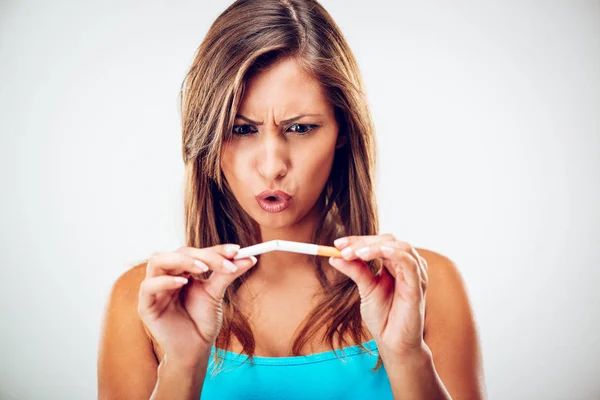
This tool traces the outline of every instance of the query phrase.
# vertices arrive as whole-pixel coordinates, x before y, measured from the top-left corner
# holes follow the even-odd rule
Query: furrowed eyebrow
[[[323,116],[320,114],[303,114],[289,119],[280,121],[280,124],[287,124],[303,117],[308,116]],[[236,114],[235,118],[238,118],[243,120],[254,125],[259,126],[263,124],[263,122],[260,122],[254,121],[242,115],[238,114]]]

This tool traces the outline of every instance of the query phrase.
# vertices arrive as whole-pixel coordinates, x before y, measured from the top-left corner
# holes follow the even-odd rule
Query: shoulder
[[[457,267],[453,260],[446,256],[437,252],[428,249],[420,248],[415,248],[420,255],[426,260],[429,268],[428,271],[429,273],[440,274],[444,275],[445,277],[449,277],[449,275],[453,275],[460,274]]]
[[[131,298],[135,296],[136,299],[141,283],[145,278],[147,262],[142,262],[130,268],[121,274],[114,282],[111,291],[111,297],[116,295]]]
[[[446,256],[430,250],[416,248],[417,252],[426,260],[427,264],[428,285],[425,293],[425,314],[424,341],[431,350],[436,370],[450,393],[459,397],[478,399],[485,398],[485,384],[483,372],[483,363],[477,326],[465,282],[455,262]]]
[[[446,313],[460,313],[470,312],[470,306],[467,292],[467,288],[458,266],[453,260],[446,256],[437,252],[428,249],[416,248],[417,252],[427,261],[427,268],[428,284],[426,292],[426,318],[425,329],[435,325],[441,315]]]
[[[138,299],[139,287],[145,276],[146,263],[131,267],[119,276],[113,284],[105,306],[104,316],[101,329],[97,363],[98,379],[98,398],[149,398],[155,385],[158,363],[149,334],[138,313]]]
[[[141,284],[145,277],[146,271],[146,262],[143,262],[130,268],[117,277],[113,284],[106,300],[104,313],[103,328],[104,335],[115,335],[114,329],[120,330],[129,327],[138,330],[141,328],[146,331],[140,318],[137,310],[139,289]]]

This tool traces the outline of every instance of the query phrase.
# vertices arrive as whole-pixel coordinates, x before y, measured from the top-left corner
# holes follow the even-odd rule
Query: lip
[[[256,196],[256,199],[260,207],[267,212],[272,213],[277,213],[283,211],[288,208],[291,202],[292,198],[289,194],[280,190],[265,190]],[[268,197],[275,197],[275,200],[269,200]]]

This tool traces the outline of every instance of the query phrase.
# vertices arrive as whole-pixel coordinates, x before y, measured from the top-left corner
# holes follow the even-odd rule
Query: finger
[[[428,265],[425,258],[421,256],[415,248],[409,244],[405,242],[399,242],[401,247],[407,251],[412,257],[417,266],[416,272],[419,278],[422,294],[423,298],[425,296],[425,292],[428,285],[428,276],[427,272],[428,268]]]
[[[395,267],[396,274],[400,271],[402,277],[408,288],[411,295],[420,300],[423,296],[422,280],[420,274],[421,268],[420,263],[415,260],[412,255],[406,252],[403,252],[403,256]],[[403,297],[407,297],[405,293]],[[397,285],[398,290],[400,285]]]
[[[357,243],[357,246],[352,246],[352,248],[356,250],[354,252],[357,257],[365,261],[368,261],[377,258],[392,259],[402,252],[407,252],[412,254],[411,251],[412,247],[408,243],[395,240],[382,239],[382,240],[367,244],[361,247]]]
[[[418,263],[417,259],[413,257],[411,252],[412,246],[408,243],[395,240],[382,240],[360,248],[355,251],[355,256],[365,261],[369,261],[380,257],[383,261],[383,265],[391,275],[395,277],[396,275],[395,269],[397,265],[404,263]]]
[[[212,274],[208,280],[208,284],[205,290],[215,298],[222,299],[228,286],[235,281],[238,277],[242,275],[257,264],[257,258],[253,256],[236,260],[232,261],[238,268],[237,273],[218,273]]]
[[[187,247],[181,247],[178,251],[183,251],[187,253],[196,254],[202,254],[208,252],[214,252],[219,254],[227,258],[233,258],[237,253],[240,248],[239,244],[228,243],[203,248]]]
[[[425,297],[426,290],[428,286],[429,281],[428,274],[428,266],[427,262],[425,258],[419,255],[418,254],[419,260],[420,270],[420,274],[422,285],[423,294]]]
[[[383,234],[385,235],[361,236],[351,236],[343,238],[341,242],[339,241],[334,242],[337,248],[341,250],[342,257],[346,260],[352,260],[358,257],[356,251],[377,243],[384,241],[394,241],[397,239],[391,234]]]
[[[381,244],[381,251],[384,255],[388,254],[392,254],[396,252],[397,251],[393,251],[388,247],[395,247],[400,249],[408,253],[412,258],[407,261],[416,263],[418,267],[417,272],[423,295],[424,297],[426,289],[428,285],[428,273],[427,275],[428,265],[426,259],[420,255],[416,249],[408,243],[400,241],[396,241],[396,243],[385,243]],[[390,258],[394,258],[393,254],[390,257]]]
[[[413,247],[409,243],[397,240],[383,240],[363,247],[356,250],[355,253],[357,257],[365,261],[369,261],[378,258],[382,258],[383,262],[383,265],[392,276],[396,277],[396,273],[395,271],[397,266],[406,263],[414,263],[418,265],[420,264],[420,260],[419,255]]]
[[[157,252],[152,254],[146,266],[146,277],[150,278],[165,275],[180,275],[186,272],[191,274],[209,271],[208,266],[203,262],[180,252]]]
[[[370,270],[367,264],[360,260],[349,261],[336,257],[330,257],[329,260],[330,265],[354,281],[358,288],[358,289],[362,299],[369,294],[376,286],[376,278]]]
[[[237,273],[238,268],[237,264],[232,262],[233,257],[237,254],[240,246],[235,244],[225,244],[211,247],[198,249],[199,248],[187,247],[179,249],[178,252],[185,254],[204,263],[207,267],[216,272],[233,274]]]
[[[348,236],[337,238],[334,242],[334,246],[339,249],[341,249],[353,244],[354,243],[359,240],[366,237],[367,236],[362,236],[354,235],[352,236]]]
[[[352,259],[357,258],[367,261],[380,257],[384,260],[383,264],[387,271],[393,276],[398,279],[414,279],[409,273],[406,277],[402,273],[398,278],[396,266],[407,268],[419,267],[415,269],[418,279],[418,283],[421,287],[421,293],[423,297],[428,284],[427,268],[428,268],[426,261],[416,250],[413,246],[406,242],[394,239],[390,240],[383,240],[371,243],[354,251],[355,255],[348,258]],[[364,243],[357,241],[351,246],[353,250]],[[379,237],[389,237],[394,235],[383,235]]]
[[[419,287],[413,287],[409,285],[407,281],[411,279],[404,275],[411,273],[410,268],[396,267],[396,277],[394,288],[393,300],[390,311],[390,317],[388,321],[390,329],[401,329],[401,326],[407,323],[410,325],[417,324],[423,330],[424,312],[424,299],[420,291]],[[412,317],[409,322],[405,316],[407,303],[414,310],[418,310],[418,313],[411,313]],[[419,343],[419,339],[415,338],[408,342],[415,340]],[[422,330],[420,336],[422,339]]]
[[[177,276],[164,275],[159,277],[147,278],[140,284],[140,288],[138,298],[138,313],[142,315],[152,308],[156,300],[156,297],[159,293],[173,291],[179,289],[187,283],[188,283],[188,279],[183,277]]]
[[[377,241],[384,239],[391,240],[395,240],[394,234],[389,234],[375,235],[359,235],[340,237],[334,241],[334,246],[339,249],[341,249],[354,244],[358,242],[365,242],[365,243]]]
[[[403,279],[403,271],[408,267],[412,265],[418,265],[418,263],[412,256],[412,255],[403,250],[397,249],[392,248],[392,254],[385,258],[383,258],[383,264],[386,270],[393,276],[398,279]],[[401,273],[398,277],[397,275],[397,270],[400,269]]]

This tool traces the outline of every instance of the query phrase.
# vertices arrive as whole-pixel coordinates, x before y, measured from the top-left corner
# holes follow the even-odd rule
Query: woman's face
[[[332,167],[338,134],[338,128],[333,108],[327,100],[318,81],[303,71],[294,59],[286,58],[275,63],[270,68],[255,75],[247,82],[244,96],[235,119],[232,138],[223,144],[221,167],[225,178],[242,208],[262,227],[278,229],[293,225],[305,217],[313,208],[326,183]],[[288,194],[291,198],[282,195],[277,198],[267,198],[266,190],[279,190]]]

